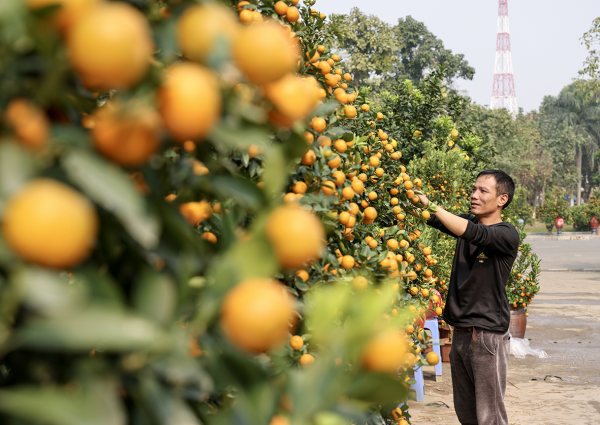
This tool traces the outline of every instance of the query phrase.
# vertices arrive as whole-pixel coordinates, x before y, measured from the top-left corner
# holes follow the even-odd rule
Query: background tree
[[[330,15],[330,23],[328,27],[336,47],[345,64],[353,75],[356,86],[361,86],[374,76],[384,76],[393,69],[393,65],[399,48],[398,41],[394,39],[394,33],[390,25],[382,21],[374,15],[366,15],[357,8],[353,8],[348,15],[334,14]]]
[[[575,164],[577,168],[577,186],[576,190],[577,200],[577,205],[581,205],[582,171],[585,164],[587,170],[586,176],[590,174],[594,163],[593,156],[598,148],[598,142],[600,135],[598,120],[600,119],[600,108],[596,100],[590,98],[589,94],[573,84],[564,88],[557,97],[549,96],[545,97],[541,106],[541,110],[556,118],[558,123],[564,122],[567,127],[573,128],[575,136],[579,136],[574,140],[576,148]],[[588,84],[588,91],[592,88]]]

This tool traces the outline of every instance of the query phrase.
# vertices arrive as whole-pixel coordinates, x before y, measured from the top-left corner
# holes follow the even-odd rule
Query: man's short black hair
[[[503,209],[509,206],[512,201],[514,195],[515,189],[515,184],[512,178],[506,173],[500,170],[495,170],[489,169],[481,172],[477,175],[477,179],[481,176],[491,175],[495,178],[496,184],[496,190],[497,196],[508,194],[508,200],[503,207]]]

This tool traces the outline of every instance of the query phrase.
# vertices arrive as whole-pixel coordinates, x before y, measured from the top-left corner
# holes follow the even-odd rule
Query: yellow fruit
[[[341,157],[338,155],[336,155],[332,157],[331,158],[327,163],[330,168],[335,169],[339,168],[341,164]]]
[[[459,134],[457,130],[456,129],[452,129],[454,130],[451,130],[451,137],[454,138],[458,137]]]
[[[27,7],[34,10],[53,5],[60,5],[60,8],[54,11],[51,17],[53,23],[61,32],[66,33],[74,23],[81,19],[88,11],[97,6],[100,5],[102,0],[26,0]]]
[[[211,217],[213,211],[208,201],[203,200],[199,202],[192,202],[184,203],[179,206],[179,210],[183,217],[187,220],[189,224],[193,226],[197,226],[201,222]]]
[[[210,132],[220,119],[222,101],[216,78],[212,72],[200,65],[185,62],[176,64],[167,69],[163,83],[158,92],[159,104],[159,111],[166,127],[170,134],[179,141],[192,140],[201,140]]]
[[[293,73],[288,73],[280,79],[265,86],[265,95],[281,114],[293,121],[303,119],[312,111],[319,101],[318,87],[314,79],[301,77]]]
[[[354,179],[351,184],[352,189],[358,194],[362,194],[364,191],[364,186],[363,182],[358,179]]]
[[[315,359],[314,358],[311,354],[305,353],[307,354],[304,354],[300,357],[299,362],[302,366],[306,366],[305,367],[313,364]]]
[[[399,244],[397,240],[393,239],[391,239],[387,241],[387,245],[390,250],[394,250],[398,249]]]
[[[217,41],[226,43],[229,45],[239,29],[239,25],[235,16],[229,8],[220,3],[214,2],[207,2],[200,5],[192,6],[185,10],[178,21],[176,34],[178,44],[184,56],[194,61],[203,62],[207,60],[208,56],[214,49]]]
[[[424,219],[428,219],[430,218],[430,214],[429,211],[425,210],[423,210],[421,214]]]
[[[297,351],[301,349],[304,345],[304,341],[302,337],[297,335],[293,335],[290,339],[289,343],[292,348]]]
[[[274,416],[273,416],[269,424],[270,425],[290,425],[290,423],[288,419],[284,416],[280,415],[276,415]]]
[[[440,359],[439,358],[438,354],[432,351],[432,352],[427,353],[426,358],[427,363],[430,365],[434,366],[438,364]]]
[[[321,222],[315,215],[292,204],[288,204],[279,207],[269,214],[265,229],[267,237],[270,241],[281,265],[285,268],[300,268],[320,258],[325,244],[325,233]]]
[[[369,159],[369,164],[373,167],[377,167],[379,165],[380,161],[378,157],[376,156],[371,156]]]
[[[407,350],[406,335],[402,333],[393,330],[389,330],[381,333],[372,338],[367,344],[363,350],[362,357],[362,361],[363,367],[371,371],[389,373],[397,373],[397,369],[403,365]]]
[[[274,6],[274,8],[277,14],[281,15],[285,15],[286,14],[288,10],[288,6],[285,2],[281,1],[277,1]]]
[[[362,276],[358,276],[353,279],[352,284],[353,289],[360,292],[365,291],[368,286],[368,280],[364,277]]]
[[[293,189],[292,189],[295,194],[302,194],[306,193],[307,189],[307,186],[305,182],[299,181],[293,185]]]
[[[356,108],[352,105],[348,105],[344,107],[344,114],[349,118],[354,118],[357,116],[357,112]]]
[[[292,6],[288,8],[286,12],[286,17],[289,22],[296,22],[298,21],[300,16],[299,11],[296,7]]]
[[[147,73],[154,50],[151,30],[147,20],[143,14],[131,5],[123,2],[103,2],[90,13],[85,14],[76,22],[72,25],[67,38],[67,48],[70,62],[87,87],[104,90],[128,88],[138,83]]]
[[[98,151],[111,160],[125,167],[134,167],[144,164],[156,153],[160,144],[160,118],[157,112],[153,109],[134,101],[123,104],[116,102],[110,101],[96,111],[93,116],[95,124],[91,132],[93,144]]]
[[[239,348],[248,352],[264,352],[285,342],[290,331],[290,324],[295,324],[296,316],[292,299],[286,289],[278,281],[262,278],[255,278],[246,280],[233,287],[225,296],[220,313],[220,324],[226,337]]]
[[[316,160],[316,155],[314,151],[312,150],[308,150],[303,156],[301,160],[301,164],[309,166],[312,165]]]
[[[349,200],[354,198],[355,194],[354,190],[350,187],[344,187],[342,191],[342,196],[344,199]]]
[[[273,23],[267,23],[243,28],[238,33],[233,44],[232,54],[239,68],[247,77],[251,81],[257,84],[263,84],[277,81],[293,69],[297,62],[298,51],[280,25]]]
[[[311,126],[316,132],[320,133],[324,131],[326,127],[327,123],[326,123],[325,119],[324,119],[320,117],[313,117],[312,121],[311,122]],[[329,138],[329,143],[331,143],[331,141]]]
[[[322,181],[321,186],[322,184],[321,189],[323,193],[327,196],[333,195],[335,193],[335,183],[331,181]]]
[[[44,111],[27,99],[19,98],[11,101],[8,105],[6,111],[6,120],[12,129],[18,141],[29,149],[36,150],[43,148],[46,144],[50,133],[50,122]]]
[[[341,263],[341,267],[345,269],[350,269],[354,267],[355,263],[355,261],[353,257],[349,255],[346,255],[342,257]]]
[[[86,258],[92,250],[96,240],[98,229],[98,218],[93,205],[81,194],[68,186],[51,179],[42,178],[31,181],[7,201],[2,218],[2,233],[4,241],[14,252],[27,261],[51,268],[66,269],[76,266]]]
[[[209,242],[214,244],[217,243],[217,237],[211,232],[204,232],[201,236],[201,238]]]

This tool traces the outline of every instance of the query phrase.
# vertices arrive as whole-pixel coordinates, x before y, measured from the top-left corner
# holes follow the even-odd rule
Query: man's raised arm
[[[468,224],[468,220],[453,214],[436,205],[436,209],[435,216],[446,228],[450,232],[458,237],[462,236],[465,232]],[[419,197],[421,203],[424,207],[428,207],[429,201],[426,196],[419,194],[416,195]]]

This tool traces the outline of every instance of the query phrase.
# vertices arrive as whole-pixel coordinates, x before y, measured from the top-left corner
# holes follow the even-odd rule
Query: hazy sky
[[[591,27],[592,20],[600,15],[600,0],[508,0],[510,24],[512,57],[518,106],[527,111],[537,108],[545,95],[555,95],[577,75],[587,55],[585,47],[580,44],[580,36]],[[445,47],[456,53],[463,53],[466,59],[476,71],[473,81],[458,80],[458,88],[466,90],[477,103],[489,105],[491,97],[495,54],[498,6],[498,0],[362,0],[318,0],[314,8],[328,15],[332,13],[348,13],[352,7],[357,7],[365,13],[372,14],[393,25],[402,17],[409,15],[425,24],[429,30],[444,42]]]

